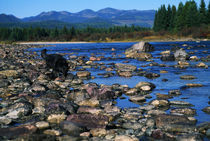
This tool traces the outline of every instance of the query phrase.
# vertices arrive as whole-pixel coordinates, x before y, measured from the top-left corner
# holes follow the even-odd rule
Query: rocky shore
[[[107,74],[100,74],[106,77],[110,77],[114,74],[109,70],[115,70],[117,75],[124,77],[130,77],[134,75],[143,76],[149,78],[157,78],[161,74],[152,73],[148,73],[142,70],[138,70],[135,65],[121,64],[111,64],[110,67],[106,67],[101,63],[93,62],[101,59],[94,57],[87,59],[81,56],[70,56],[71,60],[68,60],[69,66],[69,73],[66,79],[57,78],[54,80],[49,79],[50,70],[46,69],[44,61],[34,52],[27,51],[26,49],[34,47],[43,47],[39,45],[0,45],[0,127],[0,141],[12,140],[16,141],[23,140],[27,140],[37,141],[44,140],[73,141],[82,140],[99,141],[103,140],[110,141],[127,141],[150,140],[176,140],[181,141],[187,140],[198,141],[210,137],[210,121],[197,126],[195,117],[196,111],[191,103],[180,101],[172,101],[171,98],[182,94],[180,90],[171,90],[166,94],[156,94],[157,98],[137,108],[129,108],[121,109],[115,105],[115,99],[119,98],[123,94],[129,96],[129,100],[140,105],[150,98],[150,93],[156,88],[155,84],[148,82],[139,82],[135,87],[130,88],[126,85],[115,84],[111,85],[101,85],[94,83],[84,83],[85,79],[93,78],[90,72],[78,67],[96,67],[102,69],[107,70]],[[190,66],[186,60],[197,60],[198,58],[190,56],[182,48],[163,52],[161,58],[164,60],[177,60],[178,64],[172,67],[184,68]],[[125,51],[126,57],[147,61],[153,57],[149,52],[155,49],[152,47],[139,51],[137,46]],[[190,75],[186,75],[179,78],[187,80],[196,79],[196,77]],[[189,84],[185,87],[202,87],[202,84]],[[205,63],[198,63],[196,67],[209,68]],[[205,107],[203,111],[210,114],[210,107]],[[165,66],[162,64],[158,64],[152,63],[149,65],[160,65]],[[209,61],[208,55],[204,60]],[[71,71],[76,71],[76,74],[72,74]],[[170,113],[165,112],[170,108]],[[160,73],[168,73],[164,71]]]

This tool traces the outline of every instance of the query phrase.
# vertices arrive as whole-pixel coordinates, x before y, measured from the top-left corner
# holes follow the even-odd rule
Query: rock
[[[153,100],[150,104],[155,106],[156,107],[164,107],[169,106],[169,102],[166,100]]]
[[[189,80],[196,79],[196,77],[192,75],[184,75],[179,77],[181,78],[179,79]]]
[[[210,129],[210,122],[204,122],[200,124],[197,126],[198,131],[203,134],[206,134],[207,130]]]
[[[71,114],[73,115],[69,115],[67,119],[67,121],[70,121],[77,124],[82,125],[88,128],[88,129],[99,128],[105,128],[109,121],[109,118],[108,117],[103,115],[87,114]]]
[[[179,90],[170,90],[168,93],[168,94],[173,96],[180,95],[181,95],[181,91]]]
[[[156,95],[157,99],[168,99],[173,98],[171,95],[163,94],[157,93]]]
[[[127,123],[123,123],[122,128],[129,129],[135,129],[133,130],[141,129],[144,125],[140,123],[136,122],[125,122]]]
[[[17,70],[2,70],[4,71],[0,71],[0,75],[4,75],[3,76],[16,78],[20,75],[19,74]]]
[[[133,76],[132,72],[125,71],[127,72],[118,72],[119,77],[120,76],[127,77],[132,77]]]
[[[189,66],[190,64],[188,62],[184,61],[178,61],[178,65],[182,67],[183,66]]]
[[[183,101],[170,101],[171,106],[180,107],[189,107],[193,106],[191,103]]]
[[[208,106],[204,108],[203,107],[202,111],[208,114],[210,114],[210,106]]]
[[[56,136],[60,136],[61,134],[62,133],[58,130],[50,129],[45,130],[43,133],[49,135]]]
[[[177,109],[172,109],[170,112],[173,114],[181,114],[189,116],[190,115],[195,115],[196,114],[196,110],[195,109],[187,108],[175,108]]]
[[[210,130],[209,128],[206,132],[206,136],[209,137],[210,137]]]
[[[87,92],[90,97],[90,98],[94,98],[100,100],[109,100],[114,98],[115,97],[115,93],[113,92],[111,87],[109,86],[104,85],[103,87],[97,87],[99,86],[95,83],[89,83],[83,86],[85,87],[83,87]]]
[[[202,136],[200,134],[196,134],[190,133],[192,134],[188,133],[190,134],[179,135],[181,136],[176,137],[176,140],[181,141],[203,141]]]
[[[102,110],[98,108],[96,108],[85,106],[80,106],[78,110],[77,109],[77,113],[87,113],[94,114],[98,115],[98,114],[102,113]]]
[[[206,63],[201,62],[196,65],[198,67],[204,68],[208,68],[208,65],[204,64]]]
[[[131,72],[136,71],[137,67],[133,65],[126,64],[116,63],[115,66],[118,71],[123,72]]]
[[[149,79],[154,79],[160,77],[160,74],[154,73],[148,73],[144,74],[145,77]]]
[[[198,61],[200,59],[196,56],[191,56],[189,59],[192,61]]]
[[[49,128],[49,123],[45,121],[42,121],[38,122],[35,124],[38,129],[44,129]]]
[[[188,87],[203,87],[203,85],[201,84],[189,83],[185,85]]]
[[[147,82],[140,82],[135,86],[138,90],[139,89],[143,91],[151,91],[156,87],[153,83]]]
[[[47,120],[49,121],[47,122],[59,124],[60,122],[65,120],[67,116],[64,114],[50,114],[52,115],[48,116]]]
[[[60,123],[60,127],[63,133],[64,133],[71,136],[79,136],[83,131],[84,133],[85,127],[84,129],[83,125],[81,125],[68,121],[64,121]]]
[[[161,115],[167,113],[165,111],[159,110],[149,110],[147,113],[147,114],[155,116],[157,115]]]
[[[93,137],[103,137],[107,134],[106,130],[102,128],[103,129],[99,128],[95,128],[97,129],[91,129],[90,132],[91,133]]]
[[[6,87],[10,84],[8,80],[4,79],[0,79],[0,88],[5,87]]]
[[[84,78],[90,78],[91,74],[90,72],[86,71],[80,71],[81,72],[77,72],[76,76],[77,74],[78,77],[83,79]]]
[[[149,53],[139,52],[141,53],[136,52],[132,52],[132,53],[126,55],[127,58],[131,58],[138,59],[140,61],[145,61],[152,58],[152,55]]]
[[[135,50],[141,52],[149,52],[154,51],[154,45],[153,47],[150,43],[146,42],[141,42],[137,43],[133,45],[131,45],[133,46],[125,51],[127,52],[131,50]]]
[[[145,96],[130,96],[129,99],[130,101],[135,102],[145,102],[146,100]]]
[[[139,141],[139,139],[135,137],[133,137],[126,135],[117,135],[114,140],[115,141]]]
[[[78,105],[83,106],[97,107],[98,107],[100,103],[99,100],[93,99],[89,99],[81,101],[78,103]]]
[[[6,124],[7,125],[11,123],[12,121],[12,119],[11,119],[6,116],[1,116],[0,119],[0,124]]]
[[[173,54],[164,53],[164,55],[163,53],[160,59],[163,61],[175,61],[175,58]]]
[[[3,137],[3,136],[9,138],[17,138],[19,136],[27,135],[35,133],[37,129],[35,126],[31,125],[25,125],[23,126],[14,127],[4,128],[0,128],[0,136]]]
[[[168,115],[165,114],[161,115],[156,116],[155,120],[156,126],[156,127],[168,132],[195,132],[195,126],[192,125],[192,123],[187,117],[178,115]]]
[[[43,86],[39,84],[37,84],[33,86],[32,89],[33,91],[37,92],[46,91],[46,88]]]
[[[133,96],[131,95],[136,95],[138,93],[138,89],[136,88],[133,88],[129,89],[127,92],[126,90],[126,95]]]
[[[100,61],[102,59],[99,57],[95,57],[93,56],[88,59],[91,61]]]
[[[176,50],[174,53],[175,60],[180,61],[184,61],[188,59],[189,57],[189,56],[183,48]]]

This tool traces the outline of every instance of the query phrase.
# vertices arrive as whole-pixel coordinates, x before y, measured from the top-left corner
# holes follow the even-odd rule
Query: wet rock
[[[93,99],[89,99],[81,101],[78,103],[78,105],[83,106],[97,107],[101,104],[100,103],[99,100]]]
[[[126,53],[131,51],[135,51],[133,50],[140,52],[149,52],[154,51],[155,47],[154,49],[154,45],[153,47],[150,43],[146,42],[140,42],[138,43],[137,43],[133,45],[132,46],[132,47],[126,50]]]
[[[168,93],[168,94],[173,96],[180,95],[181,95],[181,91],[179,90],[170,90]]]
[[[200,59],[196,56],[191,56],[189,59],[192,61],[198,61]]]
[[[196,79],[196,77],[192,75],[184,75],[179,77],[181,78],[179,79],[189,80]]]
[[[56,136],[60,136],[61,134],[62,133],[58,130],[52,129],[48,129],[46,130],[42,133],[49,135]]]
[[[181,114],[189,116],[190,115],[195,115],[196,114],[196,110],[195,109],[187,108],[179,108],[175,109],[172,109],[170,112],[173,114]]]
[[[35,133],[37,129],[35,126],[31,125],[26,125],[22,126],[15,127],[5,128],[0,128],[0,136],[3,137],[3,136],[11,139],[12,138],[17,138],[15,137],[26,135]]]
[[[122,128],[129,129],[135,129],[133,130],[141,129],[144,125],[140,123],[136,122],[127,122],[122,124]]]
[[[117,135],[114,140],[115,141],[139,141],[139,139],[135,137],[133,137],[126,135]]]
[[[190,65],[188,62],[184,61],[178,61],[179,68],[180,67],[185,67]]]
[[[208,65],[204,64],[206,63],[201,62],[195,65],[198,67],[204,68],[208,68]]]
[[[156,87],[153,83],[147,82],[140,82],[135,86],[138,90],[139,89],[143,91],[151,91]]]
[[[149,79],[154,79],[160,77],[160,74],[154,73],[146,73],[144,76]]]
[[[187,87],[203,87],[203,85],[201,84],[191,83],[186,84]]]
[[[136,66],[127,64],[116,63],[115,66],[118,71],[123,72],[132,72],[136,70],[138,68]]]
[[[8,77],[18,78],[19,76],[19,74],[17,70],[3,70],[5,71],[0,71],[0,75],[2,75]]]
[[[203,134],[206,134],[208,132],[206,131],[210,129],[210,122],[205,122],[200,124],[197,126],[198,131]]]
[[[160,59],[163,61],[175,61],[175,58],[173,54],[169,53],[166,53],[162,54],[162,55]]]
[[[64,121],[60,123],[60,127],[63,133],[67,134],[68,135],[75,136],[79,136],[80,134],[81,133],[85,131],[85,127],[84,129],[83,125],[81,125],[68,121]]]
[[[46,91],[46,88],[43,86],[39,84],[35,84],[37,85],[32,86],[32,90],[36,92],[42,91]]]
[[[0,88],[5,87],[6,87],[10,84],[8,80],[4,79],[0,79]]]
[[[87,113],[94,114],[98,115],[98,114],[102,113],[102,110],[98,108],[96,108],[85,106],[80,106],[77,111],[77,113]]]
[[[159,115],[166,114],[166,112],[162,110],[150,110],[146,113],[149,115],[153,115],[154,116]]]
[[[153,100],[150,104],[155,106],[156,107],[164,107],[169,106],[169,102],[166,100]]]
[[[77,74],[76,74],[78,77],[83,79],[84,78],[90,78],[91,74],[90,72],[86,71],[80,71],[82,72],[77,72]]]
[[[44,129],[49,128],[49,123],[45,121],[42,121],[38,122],[35,124],[38,129]]]
[[[99,128],[95,128],[97,129],[91,129],[90,132],[93,137],[103,137],[107,134],[106,130],[102,128],[103,129]]]
[[[109,121],[109,118],[108,117],[103,115],[87,114],[73,114],[69,116],[68,115],[67,121],[70,121],[77,124],[82,125],[90,129],[95,128],[105,128]]]
[[[61,122],[65,120],[67,116],[64,114],[53,114],[49,116],[48,116],[47,120],[49,121],[47,122],[59,124]]]
[[[174,54],[175,60],[180,61],[184,61],[188,59],[189,57],[188,53],[186,53],[186,51],[182,48],[177,50],[174,52]]]
[[[166,99],[164,100],[172,98],[174,98],[170,95],[157,93],[157,95],[156,93],[157,99]]]
[[[170,101],[171,106],[178,107],[189,107],[193,106],[191,103],[183,101]]]
[[[118,75],[124,77],[132,77],[133,76],[132,72],[131,72],[125,71],[127,72],[118,72]]]
[[[136,88],[133,88],[129,89],[127,92],[126,90],[126,95],[133,96],[131,95],[136,95],[138,93],[138,89]]]
[[[85,85],[84,86],[83,88],[87,91],[88,95],[92,98],[95,98],[99,100],[106,100],[113,99],[115,97],[115,93],[113,92],[111,87],[109,86],[104,85],[103,87],[99,87],[97,84],[93,83],[89,83]]]
[[[201,110],[208,114],[210,114],[210,106],[208,106],[204,108]]]
[[[188,118],[184,116],[174,115],[157,115],[155,119],[156,127],[168,132],[185,132],[183,133],[190,132],[195,132],[195,130],[196,130],[194,125],[192,125],[192,123]]]
[[[203,140],[200,134],[194,134],[196,133],[192,134],[191,132],[191,134],[187,134],[181,135],[177,137],[176,136],[176,140],[181,141],[203,141]]]
[[[1,116],[0,119],[0,124],[6,124],[7,125],[11,123],[12,121],[12,119],[11,119],[6,116]]]
[[[145,96],[130,96],[129,99],[130,101],[135,102],[145,102],[146,100]]]

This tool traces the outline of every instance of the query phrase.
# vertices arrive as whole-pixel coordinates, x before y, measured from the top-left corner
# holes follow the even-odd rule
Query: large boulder
[[[175,60],[180,61],[184,61],[190,58],[189,57],[189,56],[187,52],[182,48],[179,49],[174,52],[174,54]]]
[[[141,42],[134,44],[131,48],[127,49],[126,52],[130,50],[135,50],[139,52],[149,52],[154,51],[154,45],[153,47],[150,43],[146,42]]]
[[[136,44],[135,44],[130,48],[128,48],[125,52],[126,57],[129,58],[133,58],[141,60],[146,60],[152,58],[152,55],[149,53],[145,53],[148,52],[154,51],[154,47],[150,44],[147,42],[140,42]]]

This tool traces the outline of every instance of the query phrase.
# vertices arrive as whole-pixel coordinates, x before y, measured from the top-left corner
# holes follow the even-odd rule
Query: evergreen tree
[[[170,31],[173,31],[175,27],[175,23],[176,13],[176,8],[173,4],[172,9],[172,11],[171,16],[169,28]]]
[[[207,23],[210,24],[210,1],[209,1],[207,13]]]
[[[166,25],[165,29],[168,30],[169,30],[171,23],[172,14],[172,10],[170,5],[168,5],[166,17]]]
[[[176,32],[177,32],[183,29],[185,24],[184,21],[184,16],[183,12],[184,14],[183,10],[184,6],[182,2],[180,2],[178,8],[176,16],[176,17],[175,21],[176,19],[175,24]]]
[[[200,24],[206,24],[207,22],[206,10],[206,6],[204,0],[201,0],[199,11],[200,22],[199,20]]]

